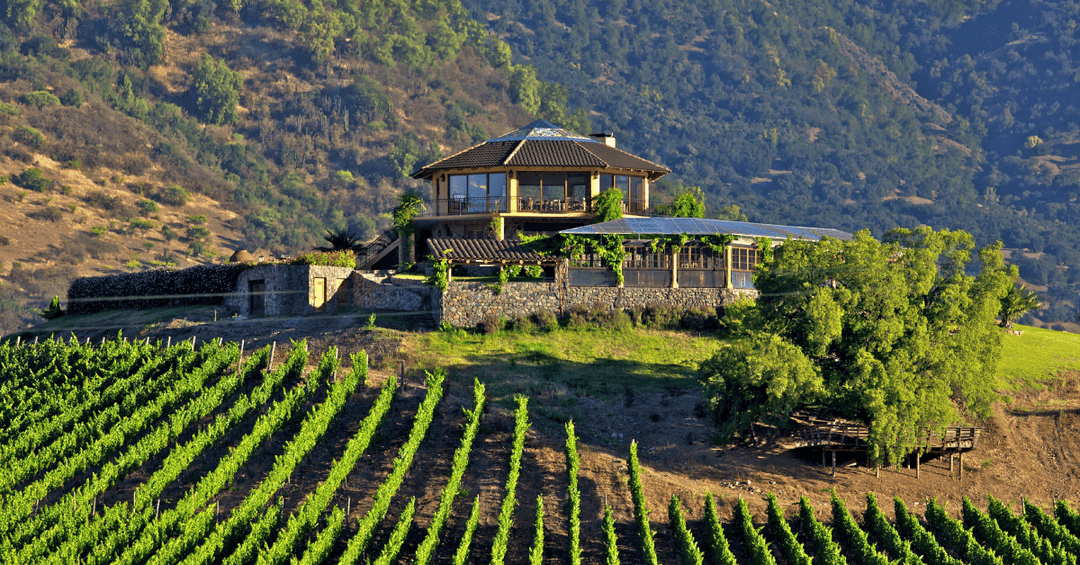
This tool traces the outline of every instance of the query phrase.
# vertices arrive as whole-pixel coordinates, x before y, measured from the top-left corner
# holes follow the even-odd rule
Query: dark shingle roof
[[[494,263],[511,262],[549,263],[555,261],[554,257],[540,255],[523,247],[519,240],[470,239],[446,238],[430,238],[427,242],[431,254],[437,259],[446,258],[459,261],[486,262]],[[451,253],[444,253],[449,249]]]
[[[429,178],[439,171],[455,169],[502,167],[527,167],[556,168],[577,167],[603,169],[613,169],[644,172],[654,179],[669,173],[670,169],[592,139],[569,132],[541,120],[515,131],[472,147],[423,167],[412,174],[412,178]]]
[[[655,235],[676,234],[699,235],[725,234],[747,237],[767,237],[773,239],[785,239],[789,237],[796,239],[818,240],[822,237],[830,237],[847,241],[854,237],[851,233],[829,228],[787,226],[711,219],[653,217],[655,218],[623,218],[564,230],[560,233],[580,235],[603,235],[608,234],[631,235]]]

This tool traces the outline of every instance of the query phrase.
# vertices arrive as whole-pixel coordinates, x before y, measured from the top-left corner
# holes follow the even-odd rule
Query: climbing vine
[[[435,286],[441,291],[445,293],[449,280],[449,272],[450,268],[448,256],[452,251],[452,249],[446,249],[443,253],[443,258],[436,260],[432,256],[433,262],[433,270],[431,275],[426,282]]]

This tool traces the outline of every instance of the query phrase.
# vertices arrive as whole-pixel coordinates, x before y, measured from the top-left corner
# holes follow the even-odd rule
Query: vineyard
[[[598,495],[593,475],[584,475],[586,453],[572,420],[559,427],[557,474],[541,472],[528,396],[496,401],[482,382],[454,383],[444,371],[429,371],[422,386],[389,377],[374,382],[364,352],[341,359],[334,347],[315,357],[301,340],[281,353],[273,346],[245,352],[242,344],[220,342],[163,344],[119,339],[93,344],[72,340],[0,344],[0,560],[5,563],[299,564],[644,563],[778,565],[1076,565],[1080,550],[1080,515],[1063,500],[1046,509],[1025,500],[1015,509],[992,495],[949,508],[929,499],[921,516],[896,496],[891,521],[870,492],[860,520],[833,489],[828,520],[821,521],[809,499],[763,491],[748,498],[701,492],[648,501],[650,473],[639,458],[639,444],[632,440],[610,479],[627,508]],[[666,504],[666,521],[649,515]]]

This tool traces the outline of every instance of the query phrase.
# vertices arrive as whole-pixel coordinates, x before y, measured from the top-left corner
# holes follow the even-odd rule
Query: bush
[[[354,252],[349,250],[326,252],[316,251],[302,255],[294,260],[293,264],[343,267],[352,269],[356,269],[356,256]]]
[[[643,317],[645,326],[651,329],[675,329],[679,327],[681,320],[682,314],[680,309],[673,305],[664,303],[647,305]]]
[[[124,202],[122,198],[118,196],[109,196],[101,191],[93,191],[83,199],[89,205],[109,212],[112,217],[129,217],[135,215],[135,210]]]
[[[0,246],[5,246],[10,245],[10,239],[6,236],[0,235]]]
[[[193,225],[198,226],[204,225],[207,221],[207,217],[204,215],[193,215],[188,217],[189,222]]]
[[[504,321],[501,317],[494,313],[487,313],[479,325],[479,328],[484,334],[491,335],[495,334],[502,330],[504,326]]]
[[[555,331],[559,329],[559,322],[557,316],[551,311],[543,310],[535,316],[537,325],[542,329],[549,332]]]
[[[145,215],[156,213],[160,210],[157,203],[151,200],[147,199],[143,199],[135,203],[136,208],[137,208]]]
[[[200,241],[210,236],[210,232],[208,228],[197,226],[187,227],[186,234],[187,239],[196,241]]]
[[[96,226],[91,228],[90,232],[92,237],[102,237],[107,231],[107,226]]]
[[[683,313],[681,325],[684,329],[698,331],[716,330],[719,326],[715,313],[699,309],[692,309]]]
[[[9,103],[0,102],[0,116],[19,116],[21,113],[18,107],[13,104]]]
[[[537,326],[530,316],[517,316],[510,322],[509,327],[515,332],[526,334],[531,334],[536,332]]]
[[[129,224],[129,227],[132,231],[137,230],[143,234],[154,227],[154,223],[150,220],[132,219]]]
[[[51,93],[45,90],[40,90],[29,93],[23,97],[27,103],[40,107],[39,108],[46,106],[57,106],[61,105],[61,100]]]
[[[36,167],[30,167],[21,174],[17,175],[12,178],[13,182],[17,185],[37,192],[42,192],[48,187],[51,181],[45,178],[41,170]]]
[[[589,314],[590,314],[589,310],[585,305],[578,304],[571,307],[566,317],[567,327],[574,328],[578,328],[587,326],[590,319]]]
[[[161,203],[176,206],[183,206],[190,198],[190,193],[175,183],[174,184],[159,190],[154,194],[154,199]]]
[[[27,126],[19,126],[14,131],[11,136],[14,141],[33,147],[42,147],[45,143],[45,138],[43,134],[35,128]]]
[[[161,233],[163,237],[166,241],[175,241],[178,237],[178,233],[169,226],[164,224],[161,229]]]
[[[44,221],[56,222],[62,220],[62,211],[54,206],[48,205],[31,215],[35,218]]]
[[[66,106],[72,106],[77,107],[82,106],[85,101],[84,97],[81,91],[77,89],[73,89],[60,97],[59,98],[60,103]]]

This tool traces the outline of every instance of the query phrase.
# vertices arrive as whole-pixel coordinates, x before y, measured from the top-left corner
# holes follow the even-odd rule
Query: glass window
[[[567,178],[567,197],[574,207],[584,210],[584,204],[588,199],[590,195],[589,178],[585,175],[569,175]]]
[[[758,250],[751,248],[744,248],[732,247],[732,271],[753,271],[756,267],[758,260]]]
[[[630,177],[621,175],[615,177],[615,185],[624,195],[629,196],[630,182]]]
[[[641,202],[643,203],[645,198],[644,193],[644,179],[640,177],[630,177],[630,188],[629,197],[632,201]]]
[[[469,212],[487,212],[487,174],[470,174],[468,177],[468,190]]]
[[[453,175],[450,177],[449,190],[449,195],[451,200],[463,200],[467,198],[467,177],[463,175]]]
[[[613,179],[614,179],[613,175],[607,174],[600,174],[600,191],[602,192],[610,188],[614,185]]]
[[[490,203],[490,210],[506,211],[506,177],[505,173],[489,174],[488,188],[488,192]]]

